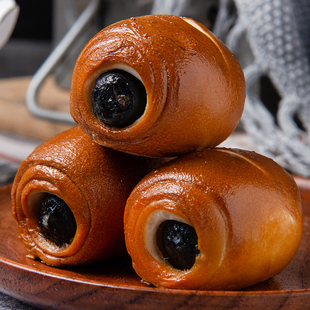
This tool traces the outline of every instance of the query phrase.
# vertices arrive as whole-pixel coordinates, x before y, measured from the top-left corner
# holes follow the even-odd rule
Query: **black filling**
[[[97,119],[104,124],[115,127],[123,128],[132,124],[144,113],[147,101],[147,95],[143,83],[138,79],[132,75],[124,71],[118,70],[113,70],[102,74],[96,81],[91,92],[91,103],[93,112]]]
[[[172,220],[167,220],[162,223],[159,227],[157,231],[157,245],[163,256],[174,268],[182,270],[189,270],[194,264],[197,256],[200,252],[198,248],[198,240],[197,235],[194,228],[187,224],[178,221]]]
[[[71,210],[68,206],[62,199],[55,195],[51,194],[46,194],[43,198],[40,205],[39,220],[39,227],[40,231],[45,238],[59,247],[62,247],[66,245],[71,243],[75,235],[77,226],[74,216]]]

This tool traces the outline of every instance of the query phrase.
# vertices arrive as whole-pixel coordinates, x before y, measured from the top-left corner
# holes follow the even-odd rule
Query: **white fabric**
[[[310,2],[302,0],[261,0],[257,1],[247,0],[234,0],[237,10],[237,19],[235,25],[227,31],[225,25],[229,19],[229,15],[222,14],[222,21],[217,23],[217,31],[227,45],[241,62],[246,56],[247,51],[239,50],[243,42],[247,40],[252,56],[252,60],[243,66],[247,84],[247,96],[244,114],[242,120],[245,129],[253,140],[253,144],[257,146],[259,152],[272,158],[292,172],[303,176],[310,177],[310,79],[309,50]],[[258,80],[263,75],[268,76],[281,97],[275,120],[261,101],[257,87]],[[226,8],[230,1],[220,1],[220,11],[228,12]],[[302,125],[302,129],[298,127],[295,121],[296,116]]]

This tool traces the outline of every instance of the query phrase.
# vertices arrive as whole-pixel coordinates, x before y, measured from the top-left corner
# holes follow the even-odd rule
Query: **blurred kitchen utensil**
[[[9,39],[15,27],[19,14],[19,7],[15,2],[14,0],[0,0],[0,49],[4,46]]]

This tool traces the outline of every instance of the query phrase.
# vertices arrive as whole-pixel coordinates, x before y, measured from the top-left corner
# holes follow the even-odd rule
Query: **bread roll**
[[[92,38],[82,51],[75,65],[72,80],[70,99],[70,109],[72,117],[91,138],[100,144],[127,153],[152,157],[173,156],[218,145],[233,132],[240,120],[243,110],[245,98],[245,82],[243,72],[238,62],[228,48],[204,26],[191,19],[167,15],[150,15],[133,18],[118,22],[104,29]]]
[[[22,163],[18,171],[12,187],[12,203],[13,215],[17,222],[20,239],[24,242],[30,257],[38,258],[47,264],[55,266],[84,264],[111,258],[125,251],[123,227],[123,212],[126,200],[134,186],[148,172],[155,168],[159,160],[129,155],[100,146],[88,138],[78,126],[58,135],[39,146]]]
[[[144,281],[159,287],[202,290],[236,290],[255,284],[278,274],[290,263],[300,244],[303,228],[303,216],[299,191],[295,182],[289,174],[272,160],[253,152],[235,149],[218,148],[206,150],[186,155],[170,162],[145,177],[132,192],[126,204],[124,220],[126,245],[136,271]]]

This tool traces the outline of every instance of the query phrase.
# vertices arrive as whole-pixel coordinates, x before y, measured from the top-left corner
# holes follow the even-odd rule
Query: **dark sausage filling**
[[[119,70],[113,70],[102,74],[96,81],[91,92],[91,103],[93,112],[97,119],[102,123],[111,126],[121,128],[131,125],[144,113],[147,101],[147,95],[143,83],[135,77],[127,72]]]
[[[74,216],[72,212],[68,206],[62,199],[55,195],[50,194],[46,194],[43,198],[40,205],[39,218],[39,228],[41,233],[45,238],[59,247],[62,247],[71,243],[75,235],[77,227],[76,222]]]
[[[174,268],[182,270],[189,270],[194,264],[197,256],[200,252],[198,248],[198,240],[197,235],[194,228],[187,224],[178,221],[172,220],[167,220],[162,223],[158,228],[156,237],[157,241],[157,245],[163,256]]]

